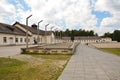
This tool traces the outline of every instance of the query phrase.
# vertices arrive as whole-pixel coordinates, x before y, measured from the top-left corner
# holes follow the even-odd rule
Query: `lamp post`
[[[51,32],[54,27],[53,25],[51,28]]]
[[[33,15],[31,15],[27,17],[26,20],[26,24],[27,28],[25,29],[27,29],[26,32],[26,50],[28,47],[28,19]]]
[[[62,32],[59,28],[58,33],[59,33],[58,36],[59,42],[61,42],[61,32]]]
[[[60,30],[59,34],[60,32],[60,42],[62,42],[62,30]]]
[[[38,27],[37,30],[38,28],[37,32],[38,30],[37,34],[38,32],[38,36],[37,40],[38,45],[39,47],[39,40],[40,42],[39,33],[39,24],[44,20],[40,20],[38,23]]]
[[[56,28],[54,29],[55,33],[55,43],[57,43],[57,32],[58,28]]]
[[[53,25],[51,28],[51,34],[52,34],[52,30],[54,27]],[[51,36],[51,44],[52,42],[52,35]]]
[[[46,32],[47,30],[47,26],[50,24],[46,24],[45,27],[45,43],[47,43],[47,36]]]

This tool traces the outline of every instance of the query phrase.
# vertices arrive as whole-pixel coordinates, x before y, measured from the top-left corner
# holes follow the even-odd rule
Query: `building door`
[[[15,44],[13,42],[13,38],[11,36],[9,39],[10,43],[10,45],[11,45]]]

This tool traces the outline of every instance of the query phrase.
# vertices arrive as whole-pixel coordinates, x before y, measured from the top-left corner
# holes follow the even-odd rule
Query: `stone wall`
[[[114,43],[94,43],[88,44],[91,46],[99,48],[120,48],[120,43],[116,42]]]
[[[32,53],[45,53],[50,54],[48,53],[53,54],[73,54],[78,43],[59,43],[57,44],[53,44],[49,45],[51,44],[42,46],[37,47],[39,46],[35,47],[31,47],[27,49],[25,48],[21,49],[24,51]]]

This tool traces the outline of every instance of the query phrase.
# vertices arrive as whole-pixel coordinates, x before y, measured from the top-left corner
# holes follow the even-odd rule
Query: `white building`
[[[0,45],[15,45],[26,44],[26,32],[28,28],[28,40],[29,44],[33,44],[39,40],[39,43],[52,43],[54,40],[54,34],[50,31],[37,30],[37,28],[33,27],[27,26],[18,22],[14,23],[16,24],[10,25],[4,23],[0,23]],[[38,36],[38,32],[39,34],[39,39]],[[46,36],[45,34],[46,31]]]
[[[107,42],[112,42],[112,39],[110,38],[103,38],[95,36],[90,36],[92,37],[88,36],[90,37],[83,36],[85,37],[80,36],[78,37],[74,37],[74,42],[87,43],[94,43]],[[62,42],[71,42],[71,37],[62,37],[61,41],[62,39]]]

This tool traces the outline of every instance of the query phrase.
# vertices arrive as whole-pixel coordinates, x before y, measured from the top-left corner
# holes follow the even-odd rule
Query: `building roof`
[[[98,40],[102,38],[95,36],[78,36],[80,37],[75,37],[75,40]]]
[[[102,38],[95,36],[77,36],[79,37],[74,37],[74,40],[98,40]],[[62,37],[62,40],[70,40],[72,38],[70,37]]]
[[[25,25],[18,22],[16,22],[12,25],[16,25],[17,24],[26,29],[28,28],[29,31],[34,34],[38,34],[38,30],[32,27],[28,26]],[[39,29],[39,34],[41,35],[45,35],[45,31]],[[46,31],[46,35],[51,35],[52,32],[50,31]]]
[[[11,25],[6,24],[4,23],[0,23],[0,33],[9,34],[21,35],[25,35],[27,34],[18,28]]]

